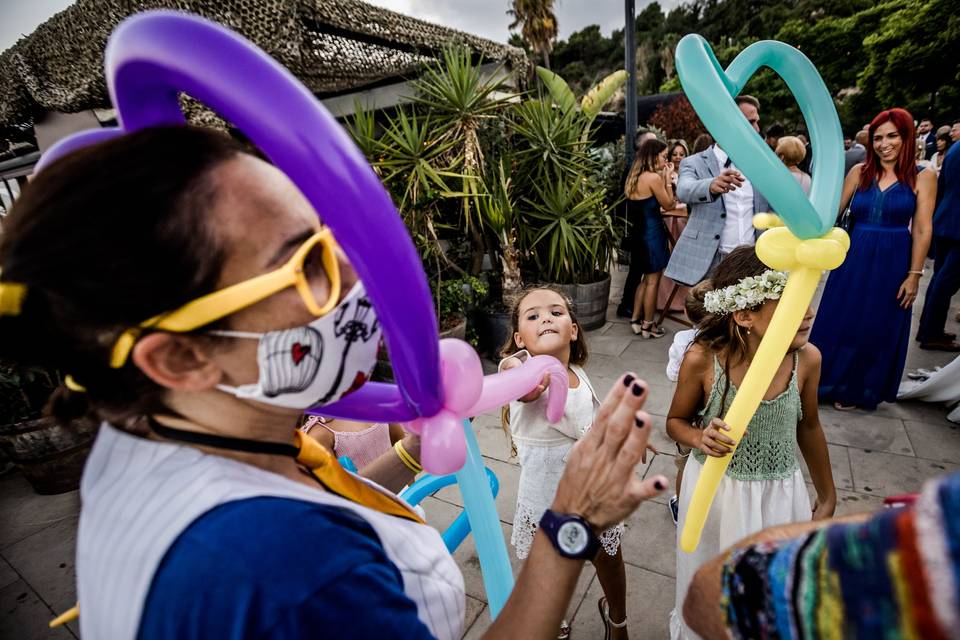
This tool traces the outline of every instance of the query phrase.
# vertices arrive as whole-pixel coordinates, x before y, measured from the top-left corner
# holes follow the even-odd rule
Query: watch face
[[[582,553],[587,547],[589,543],[589,533],[585,526],[581,523],[576,521],[567,521],[560,526],[557,533],[557,542],[560,549],[565,553],[573,555]]]

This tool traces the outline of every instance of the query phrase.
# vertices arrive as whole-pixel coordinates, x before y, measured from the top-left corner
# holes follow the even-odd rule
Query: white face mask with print
[[[259,340],[257,357],[259,372],[258,383],[240,386],[217,385],[218,389],[240,398],[277,406],[302,410],[335,402],[367,381],[375,366],[381,333],[376,313],[359,280],[340,303],[329,313],[304,326],[265,333],[230,331],[211,331],[209,335]]]

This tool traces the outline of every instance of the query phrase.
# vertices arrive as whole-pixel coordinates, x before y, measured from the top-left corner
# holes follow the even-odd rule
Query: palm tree
[[[553,11],[554,5],[554,0],[511,0],[511,8],[506,12],[514,19],[508,28],[513,30],[520,26],[522,37],[529,45],[534,53],[542,56],[545,68],[550,69],[549,57],[558,33],[557,21]]]

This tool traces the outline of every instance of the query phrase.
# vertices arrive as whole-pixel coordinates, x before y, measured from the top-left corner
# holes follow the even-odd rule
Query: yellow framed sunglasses
[[[319,317],[331,311],[339,302],[341,287],[341,276],[337,255],[337,245],[330,229],[325,227],[305,241],[284,265],[274,270],[198,298],[172,311],[160,314],[124,331],[118,338],[113,347],[110,360],[110,368],[121,368],[125,363],[136,342],[145,330],[158,330],[177,333],[188,332],[235,313],[288,287],[295,286],[304,304],[311,313]],[[318,245],[322,252],[320,262],[330,284],[330,294],[322,305],[315,299],[310,284],[310,280],[318,266],[306,264],[307,259],[312,256]]]

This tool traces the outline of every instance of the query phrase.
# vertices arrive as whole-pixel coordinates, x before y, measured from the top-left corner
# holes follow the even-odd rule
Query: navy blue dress
[[[829,275],[810,339],[823,353],[819,395],[822,400],[873,409],[881,402],[895,402],[904,367],[910,334],[911,310],[901,308],[896,297],[910,267],[912,239],[908,226],[916,210],[916,196],[907,184],[898,182],[881,191],[875,181],[871,188],[855,193],[850,206],[853,223],[850,249],[843,264]]]
[[[626,200],[628,219],[631,224],[630,236],[632,241],[631,250],[631,271],[636,269],[645,274],[658,272],[664,269],[669,261],[668,233],[660,213],[661,208],[655,196],[651,196],[647,198],[634,200],[630,199]]]

